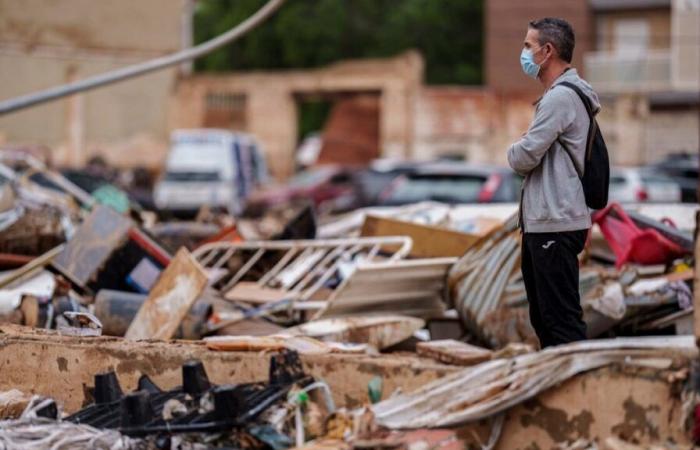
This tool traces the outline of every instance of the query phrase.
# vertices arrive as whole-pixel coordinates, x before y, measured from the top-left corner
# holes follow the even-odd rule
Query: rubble
[[[417,258],[460,257],[479,240],[482,236],[455,231],[433,226],[412,223],[389,218],[385,218],[367,215],[361,229],[361,236],[373,237],[384,236],[409,236],[413,242],[410,257]]]
[[[69,241],[64,248],[52,261],[53,267],[72,282],[78,288],[87,292],[95,292],[100,289],[111,289],[135,292],[148,292],[152,288],[161,272],[169,263],[171,258],[167,252],[134,224],[130,219],[119,214],[110,208],[98,205],[81,225],[74,238]]]
[[[498,359],[465,369],[431,383],[414,392],[394,397],[371,407],[380,425],[395,429],[454,426],[492,416],[580,373],[615,363],[634,361],[643,366],[646,360],[667,359],[670,365],[674,357],[690,360],[698,357],[698,350],[692,338],[688,337],[621,338],[614,340],[588,341],[563,345],[508,359]]]
[[[690,361],[698,357],[693,338],[693,240],[687,231],[636,210],[614,206],[600,213],[587,250],[581,257],[580,294],[590,337],[610,337],[540,351],[528,320],[526,295],[519,268],[520,236],[514,213],[518,205],[444,205],[437,203],[360,210],[338,217],[319,216],[309,207],[272,209],[257,217],[232,217],[203,210],[195,222],[159,222],[144,210],[127,207],[113,191],[90,195],[36,161],[19,158],[10,166],[0,166],[10,179],[0,196],[0,254],[0,264],[12,270],[0,275],[0,321],[50,330],[31,333],[0,324],[0,359],[10,375],[0,382],[0,411],[7,411],[0,433],[0,444],[13,445],[39,435],[59,441],[72,434],[77,446],[91,439],[119,449],[157,442],[163,448],[210,445],[246,445],[250,448],[359,448],[432,445],[436,448],[522,448],[512,443],[531,432],[527,423],[550,423],[543,401],[553,394],[564,403],[573,383],[630,383],[670,402],[661,407],[668,418],[689,417],[696,400],[689,400]],[[535,438],[542,449],[574,444],[582,448],[624,448],[632,443],[657,443],[657,435],[632,433],[635,418],[625,417],[614,432],[597,427],[595,433],[555,432],[541,424],[548,436]],[[298,354],[299,377],[276,384],[264,361]],[[51,360],[42,377],[27,379],[28,363],[16,357],[27,352]],[[183,365],[197,375],[198,391],[178,373]],[[676,438],[680,432],[655,416],[646,418]],[[61,188],[51,190],[31,179],[37,173]],[[624,410],[627,399],[617,396],[614,411]],[[611,378],[619,369],[627,379]]]
[[[380,350],[399,343],[407,339],[424,326],[424,321],[415,317],[399,316],[375,315],[377,316],[338,317],[311,321],[298,326],[285,329],[281,334],[293,336],[307,336],[323,341],[339,343],[366,344]]]
[[[125,334],[126,339],[167,339],[171,338],[191,307],[208,283],[208,279],[206,274],[192,257],[187,250],[181,249],[164,271],[152,288],[147,299],[143,304]]]

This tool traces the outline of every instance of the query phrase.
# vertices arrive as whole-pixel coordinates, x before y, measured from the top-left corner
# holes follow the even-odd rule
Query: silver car
[[[671,178],[659,172],[644,168],[629,167],[623,168],[618,168],[611,169],[609,196],[609,201],[624,203],[653,202],[662,203],[675,203],[681,201],[681,190],[679,185]]]

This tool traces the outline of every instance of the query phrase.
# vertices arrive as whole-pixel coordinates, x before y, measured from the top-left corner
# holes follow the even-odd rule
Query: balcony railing
[[[640,92],[650,92],[671,89],[671,54],[669,50],[650,50],[641,55],[633,55],[621,53],[605,52],[590,52],[584,55],[585,77],[597,91],[607,93]]]

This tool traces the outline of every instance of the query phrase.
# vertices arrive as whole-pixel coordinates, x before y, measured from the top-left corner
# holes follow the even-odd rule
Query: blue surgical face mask
[[[523,49],[520,56],[520,61],[523,72],[527,75],[534,79],[537,79],[541,66],[534,62],[534,51],[530,49]]]

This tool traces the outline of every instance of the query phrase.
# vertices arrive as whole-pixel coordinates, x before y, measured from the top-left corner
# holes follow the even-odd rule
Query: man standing
[[[528,130],[508,151],[508,161],[513,170],[525,177],[520,208],[520,222],[523,233],[522,246],[522,272],[529,304],[530,319],[542,347],[586,339],[586,326],[582,319],[582,310],[578,291],[579,271],[577,255],[583,250],[591,220],[579,175],[583,171],[590,120],[586,108],[575,91],[559,84],[566,81],[575,85],[587,96],[595,113],[600,107],[597,95],[571,66],[575,40],[573,29],[564,19],[545,18],[530,22],[520,59],[523,72],[544,85],[544,95],[536,104],[535,117]]]

